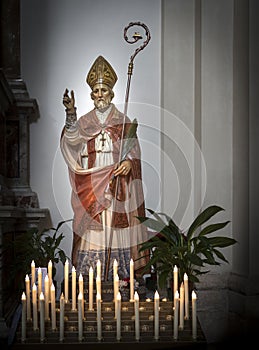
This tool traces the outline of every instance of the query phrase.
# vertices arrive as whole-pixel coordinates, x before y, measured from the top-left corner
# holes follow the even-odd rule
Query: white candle
[[[28,274],[27,274],[25,278],[26,295],[26,310],[27,320],[31,320],[31,309],[30,292],[30,280]]]
[[[102,339],[102,332],[101,315],[101,296],[98,292],[96,295],[97,312],[97,337],[98,341],[101,341]]]
[[[40,300],[40,295],[42,291],[42,271],[40,266],[37,270],[38,284],[38,297]]]
[[[45,313],[44,296],[42,292],[41,293],[39,297],[40,307],[40,341],[43,342],[45,338]]]
[[[101,279],[99,275],[97,275],[96,280],[96,293],[100,295],[101,298]]]
[[[188,321],[189,317],[189,292],[188,277],[186,273],[184,273],[184,286],[185,298],[184,296],[185,304],[185,317]]]
[[[93,270],[92,265],[89,270],[89,311],[93,311]]]
[[[64,270],[64,282],[65,296],[64,294],[65,298],[65,302],[67,303],[69,300],[69,265],[68,258],[65,263]]]
[[[26,339],[26,307],[27,309],[26,302],[26,296],[24,292],[23,291],[21,299],[22,303],[22,331],[21,340],[23,343]]]
[[[64,314],[65,304],[64,295],[62,292],[60,299],[60,333],[59,340],[62,342],[64,339]]]
[[[154,297],[154,339],[157,340],[159,339],[159,294],[156,290]]]
[[[135,302],[134,306],[135,316],[135,338],[138,342],[140,339],[140,328],[139,319],[139,296],[137,292],[137,290],[134,295],[134,302]]]
[[[119,278],[118,273],[115,277],[114,282],[114,295],[115,311],[115,319],[116,317],[117,305],[116,301],[119,290]]]
[[[173,289],[174,294],[172,295],[175,295],[175,293],[178,289],[178,269],[176,265],[174,266],[173,275],[173,279],[174,291]]]
[[[45,303],[45,320],[49,320],[49,293],[50,289],[49,284],[49,279],[48,275],[46,275],[44,281],[44,287]]]
[[[130,264],[130,301],[133,302],[134,300],[134,263],[132,258],[131,257]]]
[[[116,323],[117,333],[116,338],[118,342],[121,338],[121,295],[119,291],[117,294],[117,299],[116,297],[117,303],[117,316]]]
[[[83,277],[81,273],[80,272],[79,279],[79,293],[83,294],[82,295],[82,319],[84,319],[84,286]]]
[[[72,311],[75,311],[76,309],[76,270],[74,266],[72,268]]]
[[[32,288],[36,280],[35,277],[35,264],[34,260],[32,260],[31,265],[31,288]]]
[[[50,290],[52,283],[52,269],[53,267],[51,259],[48,264],[48,270],[49,286],[49,292],[50,294]]]
[[[55,287],[53,283],[52,282],[51,289],[51,324],[52,330],[55,330],[56,328],[56,308],[55,291]]]
[[[183,281],[180,286],[180,317],[179,326],[179,330],[183,330],[184,328],[184,286]]]
[[[192,338],[195,339],[197,338],[197,306],[197,297],[195,291],[192,291]]]
[[[32,298],[33,314],[33,329],[35,332],[38,328],[38,320],[37,303],[37,288],[35,283],[34,282],[32,289]]]
[[[97,265],[97,278],[99,275],[101,281],[101,263],[99,259],[98,258]]]
[[[83,296],[81,292],[79,292],[78,299],[78,338],[79,342],[81,342],[83,338]]]
[[[114,259],[113,266],[113,281],[118,273],[118,263],[116,259]],[[114,298],[115,301],[116,297],[116,295]]]
[[[176,341],[178,338],[178,321],[179,305],[179,293],[177,290],[174,295],[174,328],[173,337]]]

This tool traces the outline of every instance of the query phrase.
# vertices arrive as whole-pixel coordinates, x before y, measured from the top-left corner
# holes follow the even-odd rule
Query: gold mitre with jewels
[[[102,56],[99,56],[95,61],[90,69],[86,79],[87,84],[93,89],[94,85],[98,83],[102,83],[108,85],[111,89],[114,86],[117,80],[117,76],[114,70],[107,60]]]

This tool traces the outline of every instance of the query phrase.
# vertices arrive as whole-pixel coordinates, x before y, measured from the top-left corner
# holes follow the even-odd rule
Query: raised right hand
[[[63,95],[63,104],[66,108],[66,112],[70,114],[74,114],[76,109],[75,108],[75,103],[74,92],[75,91],[71,90],[71,98],[69,95],[69,91],[66,87],[66,89]]]

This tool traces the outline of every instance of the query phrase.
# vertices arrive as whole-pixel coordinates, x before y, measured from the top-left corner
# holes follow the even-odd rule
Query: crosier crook
[[[131,78],[133,71],[133,62],[137,54],[145,48],[149,42],[151,38],[149,29],[144,23],[138,22],[130,22],[124,29],[124,38],[128,44],[133,44],[144,38],[137,32],[132,36],[133,40],[129,40],[127,35],[128,29],[134,26],[138,26],[143,27],[145,31],[146,39],[141,46],[136,49],[130,58],[130,61],[128,65],[128,76],[126,90],[124,107],[123,120],[120,149],[119,154],[119,163],[121,160],[123,145],[123,138],[125,126],[125,118],[127,114],[129,97],[130,86],[131,82]],[[110,236],[107,254],[107,259],[105,271],[105,281],[109,280],[108,279],[109,267],[110,263],[111,249],[113,238],[113,218],[112,220],[112,228]],[[116,208],[118,185],[118,181],[116,176],[115,182],[116,180],[115,187],[115,196],[114,194],[115,202],[114,213],[116,212]],[[114,219],[114,214],[113,217]]]

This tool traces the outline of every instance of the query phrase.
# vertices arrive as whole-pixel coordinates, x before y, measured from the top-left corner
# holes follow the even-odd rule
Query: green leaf
[[[237,241],[234,239],[227,237],[223,237],[217,236],[219,237],[214,237],[208,238],[210,245],[214,247],[226,247],[235,244]]]
[[[224,228],[230,221],[225,221],[227,222],[218,223],[209,225],[200,231],[199,236],[203,236],[216,231]]]
[[[228,261],[221,252],[214,248],[213,251],[218,258],[228,263]]]
[[[136,142],[137,130],[138,125],[137,120],[135,117],[134,119],[130,125],[123,141],[122,142],[122,150],[121,157],[120,161],[121,161],[125,160],[127,155],[131,150],[134,146]]]
[[[154,219],[146,217],[141,217],[137,216],[138,220],[145,225],[145,226],[158,233],[159,232],[161,232],[166,226],[166,224]]]
[[[213,216],[220,211],[223,211],[224,209],[218,206],[214,205],[212,206],[210,206],[200,213],[193,222],[190,227],[187,233],[187,237],[190,238],[198,227],[205,223],[207,221]]]
[[[203,261],[198,255],[190,253],[191,254],[187,254],[186,257],[192,264],[199,266],[203,266]]]

